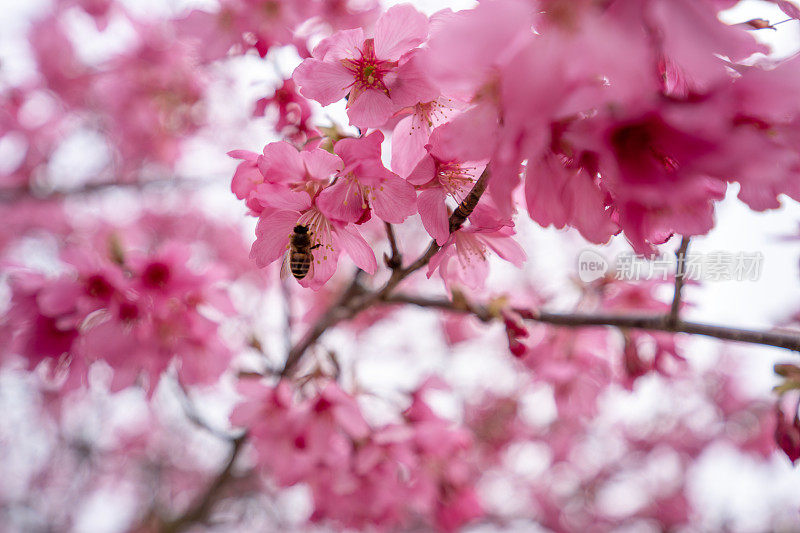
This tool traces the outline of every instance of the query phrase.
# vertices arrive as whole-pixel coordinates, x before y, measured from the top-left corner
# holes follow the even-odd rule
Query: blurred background
[[[270,96],[301,61],[292,46],[273,46],[264,57],[250,53],[202,63],[201,73],[184,87],[200,103],[182,115],[181,148],[147,156],[114,141],[115,133],[137,121],[109,104],[99,100],[100,114],[61,113],[59,107],[80,107],[80,82],[57,98],[44,89],[28,94],[21,113],[31,130],[47,129],[49,146],[27,146],[25,137],[0,129],[0,173],[3,177],[4,265],[23,266],[53,275],[61,271],[59,235],[46,231],[57,219],[45,201],[63,197],[64,214],[73,226],[102,223],[122,227],[137,220],[144,208],[163,214],[191,207],[218,226],[228,228],[241,239],[227,250],[244,265],[256,222],[230,191],[230,180],[238,162],[225,154],[237,148],[260,152],[265,144],[282,138],[274,129],[275,112],[252,116],[258,100]],[[154,394],[154,408],[149,407],[144,392],[135,388],[108,395],[101,372],[88,395],[63,400],[59,436],[41,410],[48,408],[48,397],[25,370],[8,364],[0,372],[0,498],[9,531],[45,531],[50,523],[68,523],[71,531],[102,532],[125,531],[136,521],[143,496],[168,491],[181,505],[181,484],[190,485],[224,461],[228,447],[210,431],[229,432],[228,416],[237,399],[233,372],[215,386],[180,392],[173,383],[161,383]],[[465,343],[447,342],[440,317],[427,310],[401,309],[391,321],[330,331],[322,343],[346,370],[341,381],[362,393],[358,398],[370,421],[383,422],[428,375],[440,375],[453,392],[431,391],[429,401],[442,417],[463,422],[465,405],[477,397],[516,395],[524,422],[544,428],[558,417],[552,387],[530,384],[508,356],[504,329],[493,325]],[[651,494],[683,477],[697,512],[694,531],[800,531],[800,474],[782,454],[773,454],[768,461],[756,460],[724,442],[704,449],[690,472],[674,451],[665,449],[605,486],[594,501],[609,516],[628,516],[649,505]],[[717,227],[706,236],[692,239],[691,252],[763,253],[762,270],[757,280],[706,281],[686,288],[687,319],[747,328],[764,328],[787,323],[799,309],[800,207],[788,199],[781,209],[756,214],[737,200],[733,184],[717,209]],[[589,469],[623,452],[619,429],[647,432],[677,417],[698,428],[713,422],[714,414],[689,381],[674,388],[655,375],[641,378],[631,390],[618,388],[605,395],[575,467]],[[286,339],[287,289],[296,305],[288,314],[299,318],[305,304],[296,287],[281,284],[274,264],[264,273],[249,272],[229,288],[238,317],[222,321],[221,333],[237,350],[238,369],[249,370],[280,365],[290,339]],[[520,285],[549,296],[552,309],[570,309],[579,298],[577,257],[589,248],[611,261],[630,247],[619,237],[606,246],[590,246],[575,231],[543,229],[522,215],[517,222],[519,240],[530,257],[522,273],[501,261],[493,262],[489,287],[498,292]],[[68,73],[70,66],[55,32],[31,42],[29,33],[51,31],[38,25],[54,7],[48,0],[1,0],[0,5],[0,91],[5,92],[4,111],[12,109],[11,89],[35,82],[44,60],[54,72]],[[491,510],[510,516],[527,510],[531,502],[517,484],[541,478],[555,491],[574,491],[580,476],[555,467],[547,447],[531,441],[509,449],[500,468],[486,474],[481,492]],[[682,352],[698,377],[722,367],[734,369],[738,385],[749,398],[772,402],[773,364],[793,358],[792,353],[765,347],[723,345],[713,339],[685,338]],[[106,65],[134,45],[138,33],[129,17],[112,13],[101,28],[85,11],[66,8],[56,23],[84,65]],[[271,493],[271,502],[238,527],[245,531],[268,524],[301,529],[311,511],[308,492],[300,486]],[[192,8],[214,8],[215,2],[130,0],[121,2],[133,17],[148,23],[180,17]],[[133,462],[159,464],[149,447],[137,447],[142,435],[154,436],[175,466],[200,471],[169,483],[159,477],[129,476]],[[756,33],[781,58],[800,51],[800,21],[790,21]],[[745,0],[724,14],[724,21],[738,24],[758,17],[774,23],[786,18],[773,3]],[[71,450],[79,442],[104,450],[118,449],[121,438],[132,452],[110,465],[100,453],[81,462]],[[341,102],[324,109],[314,106],[315,121],[353,134]],[[444,8],[470,8],[474,1],[419,0],[411,2],[428,15]],[[411,249],[420,247],[421,224],[416,218],[400,228],[399,239]],[[474,531],[531,531],[530,521],[477,526]],[[44,230],[18,239],[14,233],[34,216]],[[651,531],[661,526],[647,520],[627,522],[622,531]],[[0,296],[6,311],[11,303],[6,270]],[[55,462],[64,468],[42,479],[42,466]],[[444,294],[437,278],[418,286]],[[125,87],[108,89],[125,108]],[[30,183],[13,180],[27,164]],[[671,255],[679,244],[673,239],[662,246]],[[132,85],[148,70],[131,70]],[[202,419],[201,429],[187,417],[187,413]],[[376,236],[381,227],[371,227],[365,233]],[[256,334],[261,349],[251,347]],[[22,207],[36,201],[39,208]],[[34,151],[48,155],[37,160]]]

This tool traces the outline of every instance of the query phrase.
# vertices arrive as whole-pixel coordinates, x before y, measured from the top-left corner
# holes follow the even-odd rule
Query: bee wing
[[[289,278],[291,274],[290,269],[290,252],[287,251],[284,255],[284,258],[281,265],[280,272],[280,279],[285,280]]]
[[[309,266],[309,270],[306,276],[306,279],[310,280],[314,278],[314,262],[315,264],[313,253],[312,251],[311,261]]]

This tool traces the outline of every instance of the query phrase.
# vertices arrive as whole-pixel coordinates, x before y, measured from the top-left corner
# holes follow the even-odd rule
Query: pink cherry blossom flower
[[[278,119],[274,129],[296,145],[301,145],[311,138],[320,135],[311,122],[312,114],[309,102],[298,93],[293,79],[286,79],[281,86],[275,89],[273,96],[263,98],[257,101],[253,116],[264,116],[268,107],[277,107]]]
[[[370,274],[374,274],[377,269],[377,262],[373,251],[358,231],[350,224],[331,219],[313,203],[307,192],[286,193],[281,198],[281,204],[279,208],[262,213],[256,229],[256,240],[252,247],[250,256],[259,267],[264,267],[285,256],[289,252],[291,234],[296,226],[306,226],[311,237],[313,259],[309,273],[299,282],[303,286],[318,290],[332,277],[336,269],[340,251],[347,253],[356,265]]]
[[[231,188],[238,199],[243,199],[254,214],[261,214],[265,207],[283,207],[280,198],[293,192],[306,192],[314,198],[329,182],[332,176],[342,169],[344,165],[339,157],[319,148],[299,151],[288,142],[282,141],[266,144],[261,155],[243,150],[229,151],[228,156],[243,160],[236,169],[232,181]]]
[[[557,228],[563,228],[566,224],[574,227],[589,241],[597,243],[606,243],[611,236],[619,231],[617,225],[612,219],[612,210],[605,205],[607,195],[584,168],[569,169],[552,154],[546,154],[537,161],[529,161],[525,171],[525,193],[528,211],[532,219],[543,226],[553,225]]]
[[[601,394],[612,381],[613,375],[611,366],[604,353],[609,348],[609,332],[602,330],[580,330],[574,331],[545,327],[543,336],[539,333],[539,343],[531,342],[527,352],[521,359],[524,365],[530,369],[535,380],[548,384],[552,388],[560,419],[579,420],[594,416],[598,410],[598,401]],[[570,449],[563,449],[558,452],[568,454]]]
[[[599,164],[604,186],[608,189],[613,199],[618,223],[638,253],[651,253],[653,244],[665,242],[673,232],[685,235],[706,234],[713,226],[714,203],[723,198],[727,184],[708,175],[712,167],[706,162],[719,149],[714,140],[692,132],[678,119],[674,125],[661,113],[649,113],[639,117],[612,123],[605,133],[605,146],[601,152]]]
[[[413,186],[383,166],[381,159],[381,147],[384,137],[380,131],[376,131],[367,136],[356,139],[343,139],[336,143],[334,150],[344,161],[345,167],[340,171],[334,184],[322,191],[317,201],[320,208],[330,217],[346,222],[361,223],[369,219],[371,210],[384,221],[392,223],[400,223],[416,212],[415,200],[416,196]]]
[[[526,2],[517,0],[493,0],[482,2],[474,9],[439,14],[437,27],[432,30],[426,55],[426,70],[433,81],[446,94],[467,100],[479,93],[489,90],[496,79],[499,68],[509,61],[520,48],[533,38],[532,27],[535,8]],[[490,97],[489,93],[481,97]]]
[[[391,161],[392,169],[403,177],[407,177],[414,169],[427,152],[425,147],[428,143],[433,130],[450,119],[464,106],[458,102],[448,98],[441,96],[435,100],[423,103],[419,103],[407,110],[409,115],[399,121],[392,132],[392,154]]]
[[[101,359],[111,366],[113,373],[111,388],[115,391],[132,385],[141,379],[147,394],[152,394],[162,374],[174,363],[177,367],[178,378],[187,385],[206,385],[215,382],[227,367],[231,356],[230,351],[218,336],[217,323],[199,313],[198,305],[209,304],[224,312],[230,307],[225,296],[212,286],[214,279],[209,273],[197,274],[187,268],[188,250],[178,246],[167,248],[156,255],[143,256],[132,253],[127,262],[134,272],[131,290],[111,300],[101,314],[84,325],[86,331],[82,334],[77,347],[78,352],[90,360]]]
[[[381,127],[396,110],[423,101],[429,101],[438,95],[430,93],[430,87],[414,62],[403,61],[402,56],[423,42],[428,32],[428,22],[425,16],[409,5],[398,5],[389,9],[377,20],[374,38],[366,38],[361,28],[342,31],[323,41],[315,48],[312,58],[307,59],[294,71],[293,78],[301,86],[300,93],[327,106],[349,95],[347,106],[351,124],[362,128]]]
[[[470,217],[470,225],[451,234],[443,246],[431,259],[427,274],[429,278],[437,269],[448,288],[453,284],[461,284],[472,289],[482,288],[488,275],[488,255],[490,250],[520,268],[527,257],[525,253],[513,239],[513,223],[509,220],[503,220],[490,208],[480,203]]]
[[[6,341],[0,352],[5,358],[15,353],[27,359],[27,367],[32,370],[47,360],[50,365],[49,370],[53,373],[71,357],[73,344],[79,333],[73,320],[62,320],[62,315],[57,313],[47,313],[41,307],[39,297],[49,284],[43,276],[27,272],[22,272],[10,278],[11,292],[11,307],[0,325],[0,332]],[[68,307],[64,314],[72,312],[74,308]]]
[[[720,4],[714,0],[678,0],[671,2],[657,2],[647,5],[641,4],[642,13],[638,25],[645,21],[652,21],[661,37],[658,42],[662,54],[680,68],[691,84],[699,88],[707,87],[716,80],[725,79],[728,75],[726,62],[720,60],[721,55],[729,58],[733,61],[740,61],[758,52],[767,53],[767,47],[758,43],[752,33],[739,27],[728,25],[719,20]]]
[[[422,191],[417,199],[418,208],[424,227],[440,246],[444,244],[450,236],[446,200],[451,198],[457,205],[465,198],[486,167],[486,161],[462,162],[446,153],[439,142],[438,129],[431,136],[431,144],[426,147],[428,153],[421,160],[408,178],[408,182],[421,188]]]
[[[330,181],[332,177],[345,166],[340,157],[320,148],[313,148],[299,151],[288,142],[281,141],[266,145],[262,155],[258,157],[258,168],[266,183],[264,187],[259,187],[256,195],[262,199],[266,205],[270,204],[269,195],[280,188],[287,188],[292,191],[304,191],[314,198]]]

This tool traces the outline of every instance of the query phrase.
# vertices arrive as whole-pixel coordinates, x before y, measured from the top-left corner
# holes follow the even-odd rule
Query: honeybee
[[[295,279],[300,280],[306,277],[310,270],[313,259],[312,249],[313,250],[321,246],[321,244],[312,245],[311,236],[308,226],[302,225],[296,225],[290,238],[290,248],[288,253],[282,270],[288,268]]]

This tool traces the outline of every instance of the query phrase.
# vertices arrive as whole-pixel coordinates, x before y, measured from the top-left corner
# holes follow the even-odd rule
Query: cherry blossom
[[[360,28],[342,31],[323,41],[315,48],[312,58],[305,59],[292,76],[300,86],[300,93],[325,105],[338,101],[348,95],[348,114],[353,125],[364,128],[382,126],[397,109],[432,99],[429,95],[430,89],[414,62],[404,60],[403,56],[421,43],[427,37],[428,25],[427,18],[409,5],[398,5],[387,10],[376,22],[374,38],[366,38]]]
[[[516,528],[522,530],[794,530],[800,528],[792,501],[782,492],[800,455],[800,366],[790,360],[774,365],[775,383],[752,379],[766,363],[747,345],[799,351],[798,312],[790,307],[773,326],[740,327],[701,317],[715,303],[680,272],[674,251],[701,250],[731,202],[750,212],[777,209],[800,199],[799,57],[779,57],[773,43],[793,35],[800,17],[796,2],[772,1],[755,7],[733,0],[482,0],[470,8],[425,14],[406,3],[384,8],[375,0],[231,0],[156,13],[118,0],[58,0],[44,10],[10,10],[15,29],[4,33],[0,121],[0,363],[0,514],[9,530],[250,530],[457,531]],[[747,517],[727,491],[702,492],[726,461],[767,472],[775,482],[760,512]],[[649,279],[626,280],[608,270],[589,282],[572,267],[589,241],[603,258],[619,252],[641,261],[670,259],[670,270]],[[299,282],[280,277],[274,263],[282,261]]]
[[[461,284],[472,289],[480,289],[487,278],[489,268],[488,261],[489,250],[518,267],[526,260],[526,254],[513,239],[514,231],[512,222],[501,218],[490,208],[479,206],[473,214],[470,225],[451,234],[438,252],[433,257],[430,262],[427,274],[429,278],[437,270],[447,286]]]
[[[320,193],[318,201],[321,209],[336,219],[347,222],[361,223],[369,219],[371,210],[384,221],[394,223],[401,223],[409,216],[416,212],[414,189],[410,184],[383,166],[380,149],[384,138],[380,130],[358,139],[344,139],[337,142],[334,147],[335,153],[341,157],[345,166],[338,174],[335,183]]]
[[[262,213],[256,231],[256,240],[253,245],[250,256],[261,268],[285,256],[289,248],[290,238],[296,226],[306,226],[311,237],[313,259],[310,272],[300,281],[301,285],[317,290],[331,278],[336,270],[339,254],[342,250],[348,254],[355,264],[368,273],[374,273],[378,267],[373,251],[353,225],[329,218],[324,211],[312,203],[311,198],[306,191],[286,194],[279,198],[273,197],[275,209]]]
[[[447,210],[445,202],[450,197],[457,203],[461,202],[467,195],[485,168],[486,162],[462,162],[453,157],[449,157],[440,145],[437,130],[431,137],[430,144],[426,146],[427,153],[407,178],[409,183],[419,186],[422,191],[417,200],[418,208],[423,224],[428,232],[440,245],[444,245],[450,235]]]

